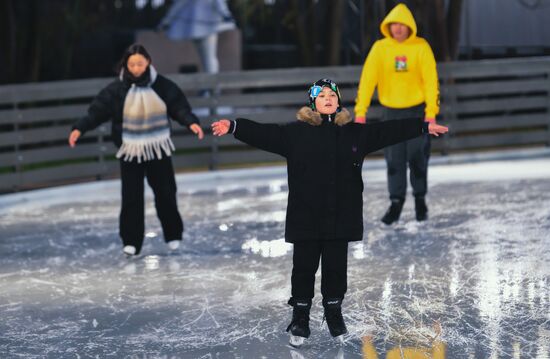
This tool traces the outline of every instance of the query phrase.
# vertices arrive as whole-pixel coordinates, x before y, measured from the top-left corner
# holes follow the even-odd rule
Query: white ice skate
[[[135,247],[131,245],[127,245],[123,247],[123,253],[127,255],[128,256],[132,256],[136,254],[136,247]]]
[[[298,336],[290,335],[290,337],[289,344],[294,347],[297,348],[301,347],[304,343],[306,338]]]
[[[171,251],[175,251],[179,248],[181,240],[172,240],[166,243]]]

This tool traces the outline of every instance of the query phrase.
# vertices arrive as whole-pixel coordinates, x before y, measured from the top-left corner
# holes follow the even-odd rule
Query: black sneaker
[[[342,301],[341,299],[323,299],[324,315],[330,334],[334,337],[339,337],[343,338],[343,334],[347,333],[347,329],[343,318],[341,309]]]
[[[415,199],[415,204],[416,220],[419,221],[423,221],[427,220],[428,216],[428,209],[424,198],[423,197],[419,197]]]
[[[303,344],[304,338],[308,338],[310,336],[309,317],[311,305],[311,300],[295,300],[291,298],[288,303],[289,305],[293,306],[293,311],[292,320],[288,327],[287,327],[286,331],[291,333],[290,344],[293,346],[297,347]]]
[[[389,225],[395,222],[399,219],[403,206],[404,202],[403,200],[393,199],[392,198],[391,204],[387,211],[384,215],[381,221],[387,225]]]

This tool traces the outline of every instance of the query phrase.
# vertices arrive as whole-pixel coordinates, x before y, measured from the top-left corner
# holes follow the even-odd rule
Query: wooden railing
[[[116,175],[118,171],[118,161],[114,159],[115,147],[110,141],[110,123],[86,134],[74,149],[68,148],[67,139],[72,123],[84,114],[91,100],[112,78],[0,86],[0,191],[3,192],[82,180],[99,179]],[[433,142],[433,150],[443,154],[468,151],[530,146],[548,146],[550,142],[550,57],[473,61],[440,64],[438,68],[441,84],[441,112],[437,120],[452,127],[450,134]],[[282,123],[294,120],[297,109],[307,102],[306,91],[310,84],[319,78],[328,77],[339,83],[345,106],[352,111],[361,66],[344,67],[302,68],[221,73],[217,75],[195,74],[169,76],[185,91],[207,134],[204,140],[199,141],[186,130],[173,123],[173,139],[178,150],[173,159],[176,169],[215,169],[225,166],[262,162],[281,161],[280,157],[250,148],[237,141],[231,135],[216,139],[210,134],[209,127],[212,121],[221,117],[246,117],[257,121]],[[375,99],[367,117],[370,121],[380,120],[381,109]],[[210,97],[199,96],[202,89],[210,89]]]

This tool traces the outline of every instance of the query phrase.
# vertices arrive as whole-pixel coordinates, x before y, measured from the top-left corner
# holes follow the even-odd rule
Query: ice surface
[[[550,358],[550,158],[430,166],[429,222],[415,223],[411,198],[406,202],[401,221],[391,228],[378,222],[388,204],[383,163],[368,165],[365,173],[365,240],[349,247],[349,290],[344,303],[344,314],[350,333],[341,347],[334,343],[322,323],[321,295],[314,297],[311,338],[298,350],[290,348],[285,330],[292,312],[286,301],[290,293],[291,246],[283,240],[287,190],[284,167],[178,175],[179,204],[186,226],[185,238],[178,253],[170,253],[163,240],[161,229],[148,191],[145,245],[139,258],[125,259],[118,237],[119,181],[108,181],[0,196],[0,357],[5,358],[88,358],[362,358],[362,336],[371,335],[380,359],[392,348],[427,347],[439,342],[446,344],[446,358]],[[442,325],[440,336],[433,327],[436,321]]]

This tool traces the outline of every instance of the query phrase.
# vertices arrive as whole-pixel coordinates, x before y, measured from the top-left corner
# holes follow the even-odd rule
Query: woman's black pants
[[[176,194],[177,190],[171,157],[166,157],[139,163],[135,160],[129,162],[120,160],[122,196],[122,203],[119,221],[119,233],[124,245],[131,245],[136,247],[137,253],[139,253],[143,244],[145,225],[144,186],[145,177],[154,194],[156,212],[161,224],[165,241],[177,239],[182,239],[183,227],[183,222],[178,210]]]

